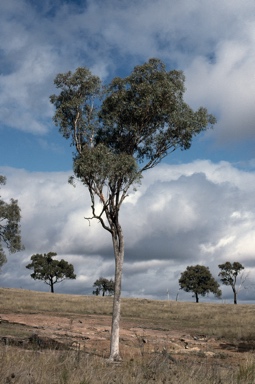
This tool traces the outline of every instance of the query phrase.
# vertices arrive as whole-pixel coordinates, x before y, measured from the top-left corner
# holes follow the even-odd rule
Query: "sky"
[[[255,76],[255,4],[253,0],[213,0],[135,0],[45,0],[41,2],[34,0],[0,0],[0,174],[7,176],[7,183],[1,190],[1,196],[6,201],[13,197],[18,200],[22,215],[21,228],[24,251],[9,255],[0,275],[0,286],[49,291],[49,287],[41,281],[34,281],[25,267],[34,253],[55,252],[73,265],[78,279],[64,282],[55,287],[56,293],[92,294],[94,281],[101,276],[111,279],[114,275],[114,259],[110,235],[95,221],[89,222],[84,218],[91,216],[89,194],[83,185],[77,185],[75,189],[67,182],[72,173],[72,149],[69,142],[62,138],[52,121],[54,110],[48,97],[55,93],[54,80],[56,75],[83,66],[87,67],[105,83],[117,76],[126,77],[135,66],[142,64],[152,57],[160,58],[169,70],[176,69],[184,71],[186,82],[185,101],[194,109],[203,106],[218,119],[215,127],[198,136],[188,151],[176,151],[167,157],[155,168],[145,173],[141,185],[135,193],[132,189],[121,210],[121,218],[125,239],[125,259],[123,275],[123,296],[164,299],[193,301],[192,294],[179,291],[178,279],[187,266],[199,264],[209,267],[214,277],[218,279],[218,265],[227,261],[238,261],[244,265],[247,289],[239,290],[239,301],[252,302],[255,298],[255,260],[254,256],[255,230],[254,196],[255,188]],[[231,303],[233,299],[232,288],[221,286],[223,293],[221,302]],[[220,302],[211,296],[201,301]]]

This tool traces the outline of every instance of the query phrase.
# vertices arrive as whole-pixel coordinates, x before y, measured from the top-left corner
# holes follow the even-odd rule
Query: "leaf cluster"
[[[215,118],[203,107],[194,112],[183,100],[185,78],[181,71],[167,71],[165,65],[158,59],[152,59],[140,66],[136,66],[131,74],[125,78],[116,77],[107,85],[103,86],[99,78],[91,73],[87,68],[78,68],[74,73],[70,71],[56,76],[55,85],[61,92],[57,95],[53,95],[49,98],[56,108],[56,112],[53,119],[63,136],[67,139],[71,138],[71,144],[75,146],[77,151],[74,157],[74,163],[79,162],[79,166],[82,161],[86,163],[82,170],[85,178],[91,177],[107,183],[116,170],[124,159],[130,163],[135,162],[142,164],[139,172],[154,166],[169,152],[178,148],[189,149],[193,137],[211,125],[215,123]],[[112,154],[123,156],[108,162],[105,156],[100,156],[101,166],[95,168],[91,153],[87,154],[89,148],[100,146],[101,155],[103,146]],[[108,177],[102,177],[102,166],[104,170],[109,169]],[[125,170],[129,175],[129,166],[122,169],[120,177],[124,176]],[[81,176],[81,167],[76,176]],[[129,182],[137,180],[132,176]],[[92,173],[88,172],[89,168],[94,169]]]
[[[60,133],[67,139],[72,138],[72,145],[78,146],[77,150],[81,148],[83,145],[88,144],[93,140],[94,131],[98,128],[97,107],[98,101],[102,92],[100,79],[92,74],[86,67],[79,67],[73,74],[70,70],[66,73],[57,75],[54,81],[56,87],[61,90],[59,95],[51,95],[50,100],[54,105],[56,109],[56,112],[53,119],[55,124],[59,126]]]
[[[139,182],[141,176],[138,170],[135,160],[130,156],[124,153],[116,154],[108,149],[105,145],[100,144],[95,147],[89,148],[76,157],[74,164],[74,171],[76,176],[82,180],[85,185],[86,185],[98,194],[102,193],[104,187],[107,185],[113,197],[118,192],[125,191],[134,181]]]
[[[142,165],[143,170],[153,167],[170,151],[177,148],[188,149],[194,136],[207,128],[208,124],[215,124],[215,118],[207,113],[204,107],[195,112],[184,102],[183,97],[185,90],[185,78],[183,72],[174,70],[168,72],[164,64],[158,59],[150,59],[147,63],[135,67],[132,73],[125,78],[114,78],[110,84],[105,87],[105,96],[99,113],[101,124],[96,140],[104,143],[115,152],[120,153],[124,152],[132,156],[140,163],[147,163]]]
[[[77,277],[74,273],[74,269],[73,265],[62,259],[60,261],[52,259],[58,254],[53,252],[50,252],[46,254],[35,254],[31,256],[31,263],[25,267],[34,271],[30,276],[35,280],[43,280],[46,284],[50,285],[61,282],[66,279],[74,279]]]
[[[113,280],[111,279],[109,280],[105,278],[101,277],[95,281],[93,285],[96,289],[93,292],[93,294],[98,295],[102,292],[102,296],[106,296],[104,295],[108,292],[109,296],[110,295],[114,294],[115,288],[115,284]]]
[[[219,285],[217,281],[213,277],[208,267],[200,265],[194,266],[188,266],[184,272],[182,272],[179,281],[180,288],[186,292],[192,292],[195,294],[203,296],[211,292],[217,297],[221,297],[221,290],[219,289]]]
[[[13,253],[22,250],[24,248],[21,242],[20,225],[21,215],[21,211],[18,205],[18,201],[13,199],[8,203],[2,200],[0,195],[0,267],[6,260],[6,256],[3,247],[4,244],[10,252]],[[6,182],[6,178],[0,174],[0,185],[4,185]]]
[[[241,263],[237,262],[232,262],[234,263],[228,262],[226,262],[217,266],[221,269],[221,271],[218,276],[220,277],[220,279],[224,285],[231,286],[232,288],[235,287],[236,282],[238,274],[244,269],[244,267]]]

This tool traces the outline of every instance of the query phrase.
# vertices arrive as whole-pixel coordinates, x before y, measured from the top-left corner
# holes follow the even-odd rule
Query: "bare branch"
[[[101,212],[98,216],[98,214],[96,214],[95,203],[94,193],[95,194],[93,187],[88,187],[89,191],[92,205],[91,206],[93,216],[91,217],[85,218],[89,221],[93,219],[98,219],[104,229],[111,233],[112,233],[112,231],[110,227],[106,225],[102,217],[102,216],[105,212],[107,208],[107,200],[106,202],[102,193],[101,193],[99,197],[101,202],[103,203],[103,207]]]

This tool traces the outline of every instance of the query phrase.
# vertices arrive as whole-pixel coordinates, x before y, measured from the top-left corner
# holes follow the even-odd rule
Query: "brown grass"
[[[134,384],[147,383],[177,383],[232,384],[237,383],[242,384],[255,383],[255,360],[251,353],[246,354],[245,362],[235,369],[224,359],[224,364],[212,359],[209,360],[203,356],[198,356],[192,360],[185,358],[174,363],[167,354],[141,354],[141,358],[135,359],[131,358],[119,364],[109,364],[106,359],[80,351],[28,350],[0,344],[0,383],[38,384],[51,383],[89,384],[106,383]],[[255,306],[251,305],[211,304],[202,304],[166,301],[158,301],[142,299],[130,299],[122,298],[122,319],[131,320],[146,328],[157,330],[176,330],[210,335],[216,338],[224,338],[230,341],[255,340],[254,320],[255,316]],[[14,289],[0,289],[0,314],[14,313],[18,314],[45,313],[49,316],[57,314],[58,316],[95,315],[111,316],[112,306],[112,298],[106,297],[68,295],[45,293]],[[23,337],[27,331],[22,326],[0,323],[0,337],[11,335]]]
[[[237,377],[232,370],[222,370],[220,366],[212,363],[209,365],[206,361],[189,363],[184,361],[181,363],[173,364],[165,357],[159,356],[149,356],[137,361],[132,360],[123,362],[115,365],[109,363],[104,359],[88,355],[83,355],[79,356],[77,352],[69,351],[47,351],[42,352],[17,350],[13,349],[0,349],[1,368],[0,370],[1,374],[0,383],[7,383],[32,384],[38,383],[43,384],[47,383],[56,384],[62,383],[79,384],[110,384],[114,383],[123,384],[130,384],[153,383],[160,384],[167,383],[180,384],[187,383],[192,384],[199,383],[203,384],[222,383],[237,383]],[[241,376],[247,376],[247,369],[244,369]],[[251,369],[249,364],[248,373],[251,378],[250,371]],[[245,381],[244,383],[253,383],[253,381]]]
[[[244,340],[255,340],[255,330],[254,326],[255,310],[255,305],[239,304],[238,305],[215,303],[200,303],[168,301],[161,301],[142,299],[122,298],[122,318],[138,320],[143,323],[144,327],[150,326],[153,329],[163,329],[167,330],[176,329],[182,329],[204,333],[216,337],[223,337]],[[104,315],[111,316],[112,310],[112,298],[108,297],[55,294],[17,289],[0,289],[0,313],[43,313],[63,315],[71,314]]]

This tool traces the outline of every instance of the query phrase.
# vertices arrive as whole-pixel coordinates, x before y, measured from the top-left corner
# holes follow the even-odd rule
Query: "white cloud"
[[[255,217],[253,208],[255,175],[251,172],[243,172],[226,163],[212,163],[205,160],[178,166],[161,165],[146,174],[139,190],[139,197],[123,204],[121,212],[121,221],[124,229],[126,249],[123,286],[124,294],[133,296],[141,294],[151,297],[163,297],[168,288],[173,292],[178,292],[178,276],[188,265],[201,264],[209,266],[216,277],[218,264],[228,260],[241,262],[253,271],[254,266],[253,248],[255,228]],[[7,184],[1,191],[2,197],[7,200],[11,197],[18,198],[22,212],[22,234],[26,250],[16,255],[10,255],[1,275],[2,286],[10,286],[35,287],[24,267],[32,254],[53,251],[73,264],[78,278],[76,282],[71,282],[58,287],[59,291],[78,293],[85,292],[90,293],[94,281],[100,276],[114,277],[114,259],[110,235],[94,219],[90,224],[83,218],[91,216],[89,196],[82,184],[73,189],[67,182],[69,173],[31,173],[20,170],[1,168],[0,173],[7,175]],[[36,289],[43,289],[42,284],[36,283]]]
[[[247,42],[237,41],[224,42],[220,45],[215,53],[216,57],[216,61],[212,64],[203,57],[196,57],[186,72],[188,92],[187,93],[187,99],[196,106],[205,105],[218,116],[219,123],[215,130],[208,133],[220,142],[247,139],[254,139],[254,122],[255,114],[253,106],[254,104],[255,84],[252,80],[255,61],[255,55],[251,48],[255,42],[255,35],[253,34],[251,41]]]
[[[182,0],[177,2],[165,0],[159,2],[150,0],[137,2],[108,0],[88,1],[85,5],[59,1],[54,4],[48,1],[39,6],[29,1],[10,0],[2,6],[0,28],[2,57],[0,57],[1,68],[0,87],[0,112],[2,125],[37,134],[45,134],[48,130],[49,121],[53,113],[48,97],[54,91],[53,80],[56,74],[83,65],[88,66],[105,80],[109,73],[113,76],[119,73],[128,73],[134,65],[153,56],[161,57],[168,65],[185,70],[188,90],[187,99],[193,106],[204,105],[218,117],[219,125],[210,135],[221,141],[228,141],[254,138],[254,84],[252,80],[255,57],[253,52],[255,33],[254,25],[255,5],[253,1],[218,1],[211,2]]]

